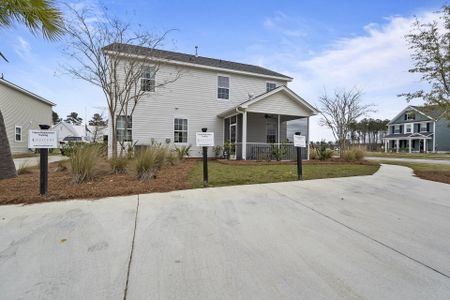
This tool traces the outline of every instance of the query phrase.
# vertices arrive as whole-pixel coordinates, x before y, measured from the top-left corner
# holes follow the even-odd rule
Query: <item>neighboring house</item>
[[[408,152],[450,152],[450,133],[449,120],[438,106],[426,106],[422,107],[416,106],[408,106],[394,118],[391,121],[388,125],[388,134],[384,137],[385,147],[385,151]]]
[[[107,140],[108,134],[108,127],[106,126],[96,126],[88,125],[87,128],[89,135],[90,141],[92,142],[101,143],[105,141],[106,138]]]
[[[85,125],[74,125],[64,121],[62,121],[52,126],[51,130],[55,131],[57,132],[58,140],[59,142],[71,140],[74,141],[87,142],[91,142],[91,136],[89,131]]]
[[[51,125],[52,121],[52,107],[56,104],[8,81],[0,77],[0,109],[3,115],[10,147],[13,154],[24,153],[28,152],[28,131],[32,129],[39,129],[39,124]]]
[[[168,51],[151,49],[121,44],[112,44],[104,48],[105,53],[121,54],[148,61],[147,69],[154,68],[155,61],[158,65],[158,72],[144,72],[141,81],[141,88],[147,91],[134,113],[129,119],[128,129],[123,126],[126,116],[116,116],[118,137],[140,145],[148,145],[153,141],[172,144],[176,146],[192,145],[191,156],[201,156],[201,149],[195,146],[195,134],[205,128],[214,133],[216,145],[223,145],[227,142],[234,144],[237,159],[259,159],[287,140],[293,140],[287,133],[288,123],[294,120],[301,120],[302,126],[301,133],[306,136],[309,144],[309,117],[319,113],[315,108],[286,86],[293,79],[282,74],[257,66]],[[166,82],[171,74],[176,74],[180,69],[183,76],[163,88],[158,88],[158,82]],[[295,153],[292,144],[288,144],[290,154]]]

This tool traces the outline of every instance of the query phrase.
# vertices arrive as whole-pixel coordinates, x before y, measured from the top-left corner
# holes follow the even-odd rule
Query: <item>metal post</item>
[[[204,187],[208,187],[208,159],[207,155],[208,151],[207,147],[203,147],[203,177]],[[207,130],[207,128],[202,128],[202,132],[206,132]]]
[[[302,163],[302,152],[301,147],[296,147],[297,149],[297,170],[298,180],[303,180]],[[300,132],[296,132],[295,135],[301,135],[301,133]]]
[[[44,148],[40,148],[39,150],[40,154],[40,194],[46,196],[48,193],[48,149]],[[40,129],[45,130],[47,130],[51,127],[48,125],[39,125]]]

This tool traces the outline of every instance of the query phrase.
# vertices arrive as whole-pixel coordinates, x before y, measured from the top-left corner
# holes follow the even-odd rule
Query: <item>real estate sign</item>
[[[42,148],[46,149],[57,148],[57,135],[56,131],[40,130],[29,130],[28,141],[28,147],[31,148]]]
[[[298,135],[294,135],[294,146],[297,147],[306,147],[306,137],[304,136]]]
[[[214,146],[214,132],[196,132],[196,146],[201,147],[210,147]]]

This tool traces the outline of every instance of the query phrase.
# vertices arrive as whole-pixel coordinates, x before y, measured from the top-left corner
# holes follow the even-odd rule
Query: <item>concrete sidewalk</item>
[[[450,295],[450,202],[450,186],[413,177],[411,169],[385,164],[376,175],[368,176],[191,190],[88,201],[72,201],[24,206],[0,206],[0,293],[4,299],[125,299],[336,299],[361,298],[384,299],[448,299]]]
[[[30,167],[39,165],[40,156],[36,156],[37,157],[14,158],[14,163],[17,170],[20,167],[26,165],[24,166]],[[69,158],[67,156],[57,155],[49,155],[48,160],[49,163],[67,159]]]
[[[407,162],[418,163],[433,164],[437,164],[450,165],[450,160],[427,159],[411,158],[401,158],[383,157],[366,157],[364,158],[368,160],[383,161],[392,161]]]

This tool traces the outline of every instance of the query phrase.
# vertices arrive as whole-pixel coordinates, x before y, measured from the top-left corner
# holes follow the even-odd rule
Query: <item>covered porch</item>
[[[293,144],[293,134],[298,131],[306,137],[307,145],[309,145],[309,117],[313,115],[317,114],[317,110],[285,86],[281,86],[271,91],[255,97],[233,108],[226,111],[218,116],[223,119],[224,145],[232,145],[235,155],[233,158],[245,160],[289,160],[296,159],[296,150]],[[309,146],[301,152],[304,159],[309,159]]]
[[[433,135],[432,133],[428,135],[417,133],[412,134],[403,134],[391,135],[384,138],[384,146],[385,152],[395,152],[420,153],[435,152],[435,147]]]

